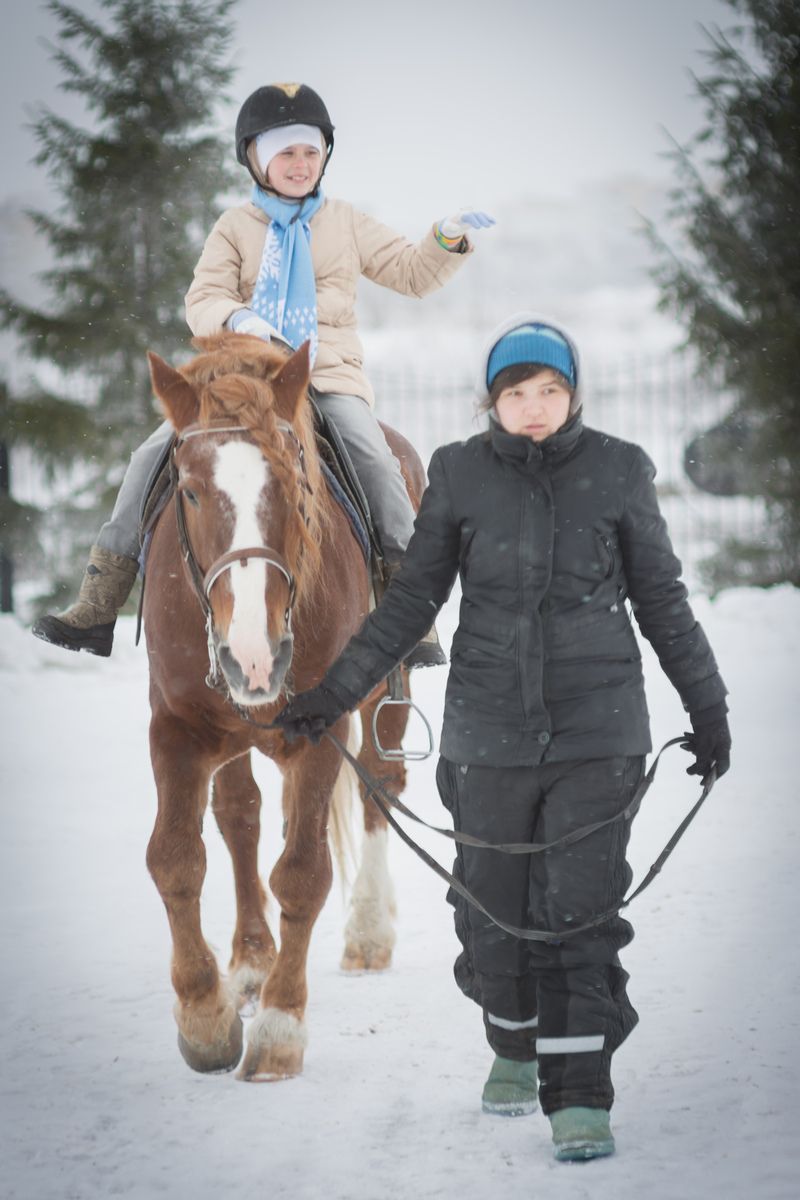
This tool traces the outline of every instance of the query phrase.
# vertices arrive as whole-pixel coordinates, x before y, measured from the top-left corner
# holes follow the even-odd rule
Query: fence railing
[[[683,464],[685,448],[694,436],[717,424],[733,408],[733,398],[720,382],[698,379],[690,354],[677,353],[655,358],[587,363],[582,374],[589,381],[584,396],[585,424],[641,444],[656,464],[658,490],[674,543],[690,582],[696,586],[696,566],[728,537],[757,539],[766,525],[762,502],[743,496],[720,497],[698,489],[687,476]],[[463,370],[396,365],[371,367],[370,378],[376,391],[378,416],[401,432],[414,444],[426,464],[438,445],[472,436],[486,426],[487,417],[475,417],[477,400],[471,375]],[[17,499],[41,504],[48,494],[55,504],[64,487],[49,483],[32,453],[21,450],[14,454],[13,493]]]
[[[744,496],[716,496],[700,489],[688,477],[684,468],[684,453],[691,439],[718,423],[729,413],[735,402],[720,380],[698,379],[692,357],[684,352],[656,358],[588,363],[583,373],[590,382],[584,394],[584,423],[642,446],[656,464],[659,498],[676,549],[692,581],[697,564],[715,550],[727,537],[757,538],[765,526],[765,513],[762,501]],[[378,416],[401,431],[415,445],[426,463],[436,446],[471,436],[486,427],[486,417],[475,417],[477,400],[471,377],[465,372],[409,368],[373,369],[370,374],[378,399]]]

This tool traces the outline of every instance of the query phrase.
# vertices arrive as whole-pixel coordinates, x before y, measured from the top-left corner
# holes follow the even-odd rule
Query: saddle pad
[[[370,562],[370,544],[368,532],[362,517],[325,461],[321,461],[322,472],[329,490],[332,496],[340,506],[348,518],[353,532],[361,548],[366,563]]]

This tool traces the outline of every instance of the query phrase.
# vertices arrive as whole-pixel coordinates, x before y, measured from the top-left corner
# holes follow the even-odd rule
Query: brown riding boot
[[[94,545],[91,550],[77,600],[70,608],[56,615],[44,615],[32,625],[32,633],[46,642],[75,651],[83,649],[92,654],[106,657],[111,654],[115,621],[133,587],[138,571],[138,561]]]
[[[447,665],[447,658],[441,646],[436,628],[434,624],[415,647],[408,654],[403,665],[409,670],[423,667],[443,665]],[[384,564],[381,594],[375,598],[379,601],[400,566],[400,563]]]

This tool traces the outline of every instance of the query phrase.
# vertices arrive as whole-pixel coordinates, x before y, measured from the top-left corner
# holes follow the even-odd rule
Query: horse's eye
[[[189,503],[196,507],[199,507],[199,500],[196,494],[191,489],[186,488],[182,489],[184,496]]]

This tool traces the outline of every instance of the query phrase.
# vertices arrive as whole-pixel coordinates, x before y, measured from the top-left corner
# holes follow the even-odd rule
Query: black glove
[[[685,735],[686,740],[680,745],[695,756],[695,763],[687,769],[687,774],[701,776],[704,785],[713,767],[718,779],[726,773],[730,766],[731,735],[723,703],[716,706],[690,714],[693,732]]]
[[[321,684],[316,687],[295,696],[275,718],[274,725],[282,731],[288,743],[292,743],[300,737],[305,737],[314,744],[318,744],[327,728],[336,723],[343,714],[348,711],[350,706],[327,686]]]

